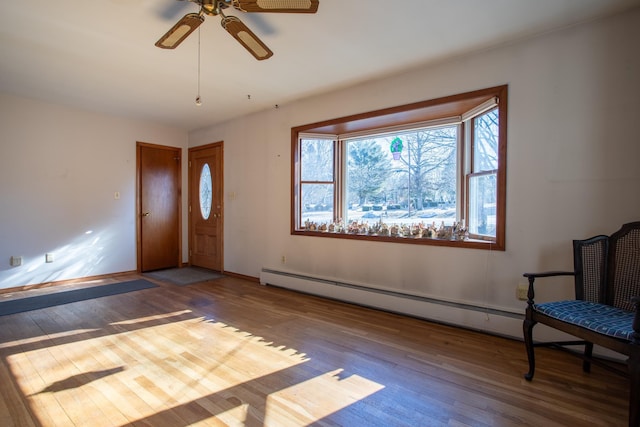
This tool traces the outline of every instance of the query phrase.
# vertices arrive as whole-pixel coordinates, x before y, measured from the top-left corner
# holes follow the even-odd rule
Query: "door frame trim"
[[[180,157],[178,168],[178,184],[177,182],[178,195],[178,266],[183,267],[182,256],[182,226],[183,222],[182,217],[182,147],[154,144],[140,141],[136,141],[136,254],[137,252],[136,269],[137,273],[142,274],[142,254],[141,223],[142,219],[141,204],[141,148],[145,147],[149,148],[176,151]]]
[[[188,196],[188,206],[187,210],[188,224],[188,251],[189,259],[188,264],[191,265],[192,259],[192,247],[193,243],[192,238],[193,227],[192,218],[192,210],[193,202],[191,198],[194,183],[192,180],[192,172],[191,168],[192,156],[194,152],[202,151],[216,147],[220,147],[222,154],[221,159],[220,170],[221,201],[220,199],[222,216],[221,217],[221,225],[220,229],[222,232],[220,239],[221,252],[220,250],[220,264],[221,266],[220,273],[224,273],[224,222],[225,216],[224,211],[225,207],[224,198],[224,141],[221,140],[216,142],[210,143],[204,145],[188,148],[188,188],[187,192]]]

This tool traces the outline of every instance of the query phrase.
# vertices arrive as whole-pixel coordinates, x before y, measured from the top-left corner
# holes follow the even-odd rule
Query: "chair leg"
[[[587,373],[590,373],[591,364],[593,349],[593,343],[589,342],[587,342],[586,341],[584,350],[583,367],[583,371]]]
[[[630,376],[630,387],[629,410],[629,427],[640,427],[640,348],[636,345],[632,345],[631,353],[627,363]]]
[[[529,365],[529,371],[523,376],[527,381],[531,381],[533,379],[535,368],[535,360],[533,340],[532,336],[532,332],[533,328],[537,322],[533,321],[526,317],[523,323],[523,332],[526,349]]]

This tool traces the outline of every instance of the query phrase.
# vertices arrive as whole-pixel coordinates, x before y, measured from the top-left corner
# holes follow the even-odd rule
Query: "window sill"
[[[336,232],[320,231],[294,230],[290,234],[300,236],[318,237],[357,240],[377,242],[396,243],[413,244],[429,246],[440,246],[473,249],[493,250],[504,251],[504,248],[499,246],[495,241],[474,239],[455,240],[451,239],[422,237],[404,236],[387,236],[379,235],[340,233]]]

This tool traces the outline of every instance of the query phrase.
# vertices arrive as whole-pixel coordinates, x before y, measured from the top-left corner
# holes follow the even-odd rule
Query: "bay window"
[[[292,234],[378,241],[504,250],[506,167],[506,104],[507,86],[501,86],[292,128]]]

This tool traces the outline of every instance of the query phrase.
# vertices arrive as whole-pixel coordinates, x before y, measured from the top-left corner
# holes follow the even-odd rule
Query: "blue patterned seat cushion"
[[[566,301],[558,301],[539,304],[535,304],[536,311],[571,324],[577,325],[595,332],[609,336],[615,337],[630,341],[633,333],[632,325],[634,316],[634,312],[619,309],[608,305],[579,300],[570,300]]]

